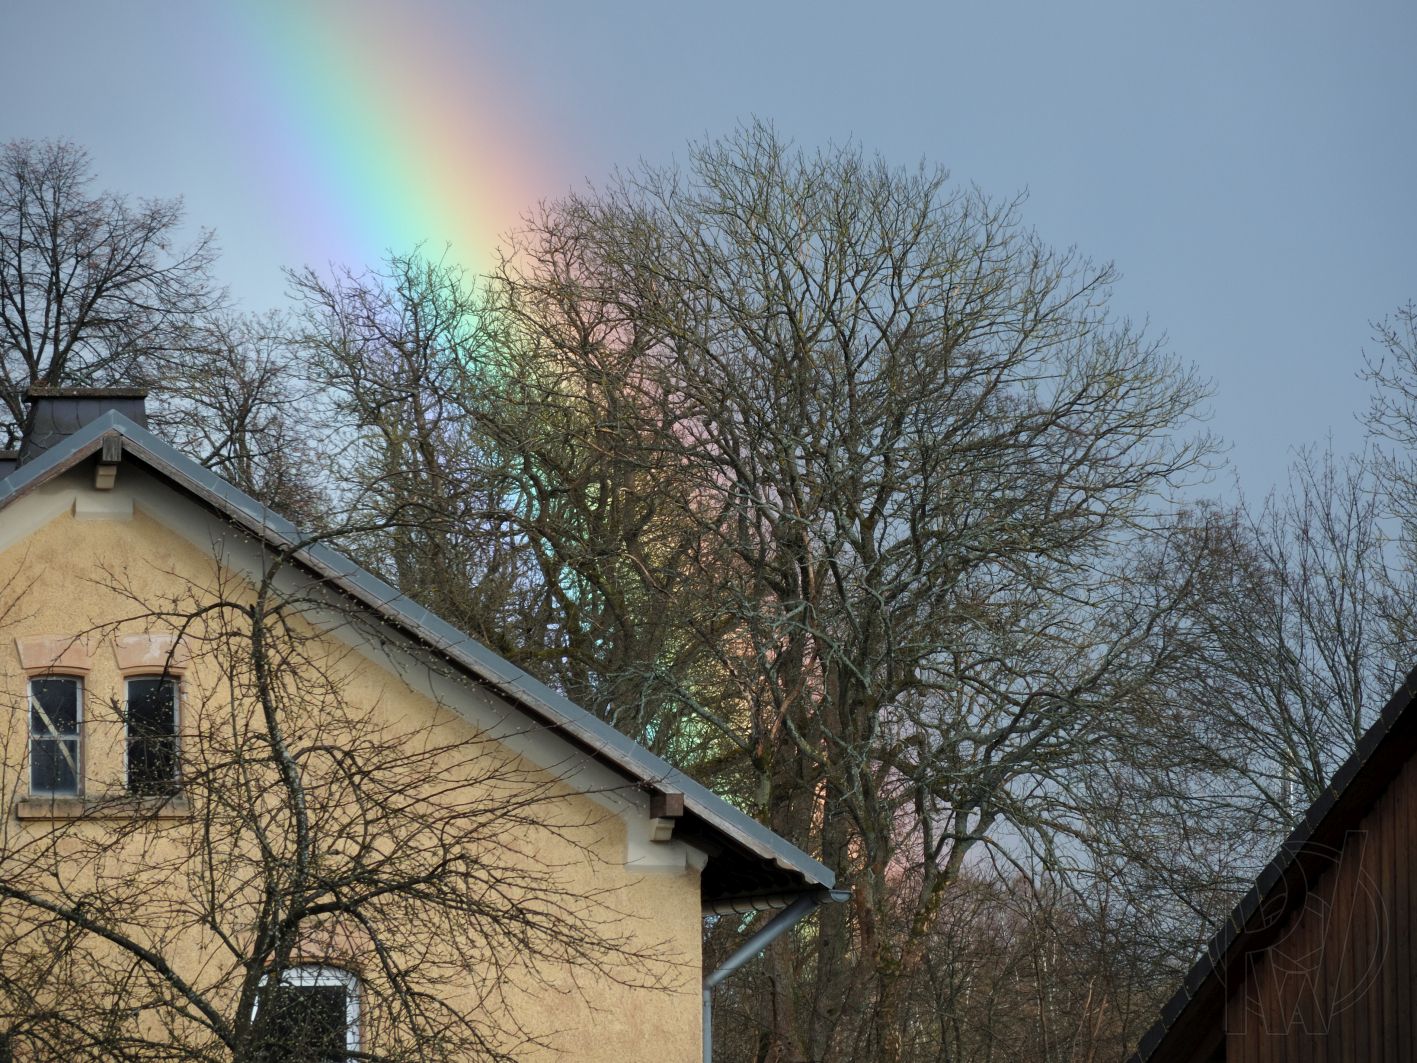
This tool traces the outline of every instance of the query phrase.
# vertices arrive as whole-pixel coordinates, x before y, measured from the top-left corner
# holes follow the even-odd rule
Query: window
[[[29,684],[31,793],[42,795],[78,795],[81,776],[80,763],[81,681],[72,677],[44,677],[31,679]]]
[[[166,677],[140,677],[127,680],[127,787],[129,794],[150,795],[172,793],[177,787],[178,772],[177,739],[178,685],[176,680]]]
[[[350,1054],[359,1051],[359,1013],[358,982],[354,975],[341,969],[323,966],[302,966],[287,971],[276,986],[262,985],[258,999],[258,1027],[261,1010],[270,1009],[261,1032],[262,1047],[255,1056],[262,1063],[310,1063],[347,1060]]]

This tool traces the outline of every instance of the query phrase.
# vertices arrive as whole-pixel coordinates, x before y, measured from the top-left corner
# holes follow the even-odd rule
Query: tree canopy
[[[1025,223],[1026,203],[958,184],[938,167],[896,167],[852,145],[804,151],[761,122],[692,147],[682,168],[644,165],[532,212],[486,277],[414,248],[373,267],[291,271],[292,304],[261,320],[216,315],[209,237],[173,252],[177,205],[87,197],[87,160],[72,145],[10,145],[0,183],[0,294],[6,301],[5,399],[17,424],[24,385],[119,380],[167,361],[168,432],[223,475],[326,532],[413,597],[682,767],[836,870],[853,895],[720,989],[721,1057],[748,1062],[1120,1058],[1215,921],[1350,749],[1411,659],[1416,365],[1410,307],[1382,325],[1368,372],[1374,391],[1373,441],[1359,456],[1303,451],[1288,489],[1254,505],[1206,498],[1220,449],[1203,425],[1208,387],[1176,353],[1112,310],[1113,267],[1049,245]],[[705,932],[709,962],[737,942],[740,923],[721,919]],[[45,226],[61,257],[40,255]],[[56,290],[42,272],[75,277]]]

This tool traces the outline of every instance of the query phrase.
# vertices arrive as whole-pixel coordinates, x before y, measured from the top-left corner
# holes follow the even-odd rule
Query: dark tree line
[[[1370,364],[1375,434],[1362,455],[1301,452],[1287,489],[1254,505],[1203,501],[1217,449],[1197,423],[1206,388],[1187,365],[1109,309],[1110,268],[1049,247],[1023,223],[1023,205],[954,185],[942,170],[894,168],[852,147],[805,153],[757,124],[693,149],[684,169],[638,168],[606,188],[543,207],[484,278],[417,251],[365,271],[292,272],[293,303],[277,316],[225,316],[210,276],[211,241],[175,250],[176,205],[89,196],[83,155],[69,145],[9,145],[0,220],[6,404],[17,424],[24,385],[151,379],[169,411],[158,427],[231,480],[314,527],[361,526],[343,544],[411,595],[686,769],[840,872],[854,898],[773,947],[768,959],[723,988],[721,1058],[742,1061],[1109,1059],[1124,1056],[1212,925],[1350,748],[1412,660],[1417,346],[1410,307],[1382,326]],[[35,270],[93,258],[91,243],[130,248],[111,269],[75,274],[89,317],[36,302]],[[722,955],[741,927],[723,920],[707,932],[708,957]]]

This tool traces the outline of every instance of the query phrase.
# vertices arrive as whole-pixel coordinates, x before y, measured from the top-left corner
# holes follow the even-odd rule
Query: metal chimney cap
[[[46,398],[131,399],[145,399],[149,393],[149,389],[142,387],[80,387],[31,385],[24,394],[25,401],[31,403]]]

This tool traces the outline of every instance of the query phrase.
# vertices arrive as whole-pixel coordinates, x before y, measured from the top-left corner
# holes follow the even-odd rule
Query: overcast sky
[[[1149,0],[940,3],[486,3],[416,0],[383,3],[234,0],[230,3],[0,0],[5,48],[0,70],[0,139],[68,137],[90,149],[103,186],[134,195],[184,195],[191,221],[215,229],[224,251],[221,273],[247,308],[275,305],[282,297],[281,265],[369,262],[414,240],[449,241],[473,269],[486,265],[496,237],[537,201],[606,177],[615,166],[682,158],[685,141],[723,133],[757,115],[807,147],[848,138],[905,165],[925,158],[998,196],[1028,191],[1023,217],[1049,241],[1118,265],[1117,310],[1148,325],[1216,386],[1211,427],[1227,439],[1246,495],[1261,496],[1282,477],[1292,447],[1332,435],[1339,450],[1359,445],[1366,387],[1354,377],[1376,321],[1416,296],[1417,4],[1410,0],[1160,3]]]

